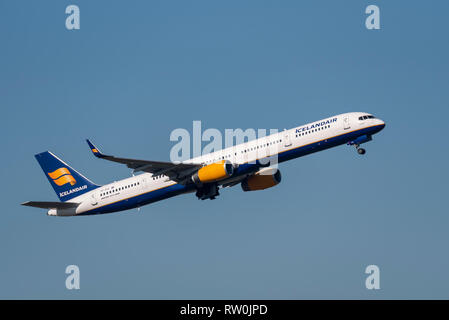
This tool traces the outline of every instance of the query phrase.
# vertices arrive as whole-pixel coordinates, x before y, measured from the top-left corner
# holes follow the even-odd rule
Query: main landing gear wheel
[[[358,148],[357,151],[360,155],[362,155],[366,153],[366,150],[362,148]]]
[[[198,198],[199,199],[203,200],[207,199],[214,200],[216,196],[218,196],[219,195],[218,186],[216,183],[212,183],[210,184],[205,184],[201,187],[197,189],[196,195]]]

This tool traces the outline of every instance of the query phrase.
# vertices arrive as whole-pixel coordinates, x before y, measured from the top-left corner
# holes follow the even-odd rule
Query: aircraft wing
[[[22,203],[22,205],[27,206],[40,208],[47,209],[61,209],[76,208],[79,204],[80,203],[70,202],[60,202],[40,201],[30,201]]]
[[[179,182],[185,181],[187,176],[189,176],[203,166],[200,164],[187,164],[183,163],[175,164],[171,162],[154,161],[144,160],[125,158],[116,157],[111,155],[106,155],[100,152],[100,151],[97,147],[93,145],[89,139],[86,140],[93,154],[98,158],[107,160],[119,163],[124,164],[129,168],[133,169],[134,172],[141,171],[147,172],[156,175],[163,174],[168,176],[172,180]]]

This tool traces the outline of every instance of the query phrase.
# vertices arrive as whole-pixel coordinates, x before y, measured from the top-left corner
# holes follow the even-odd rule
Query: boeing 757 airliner
[[[98,158],[120,163],[142,174],[101,186],[95,184],[50,152],[46,151],[35,156],[59,198],[61,202],[35,201],[26,202],[22,205],[47,209],[47,214],[53,216],[70,216],[104,214],[136,208],[181,194],[195,192],[199,199],[213,199],[219,195],[219,189],[240,184],[244,191],[251,191],[267,189],[281,183],[281,172],[273,165],[273,161],[279,163],[344,144],[355,146],[358,154],[364,154],[365,150],[360,145],[372,140],[372,136],[386,127],[383,121],[368,113],[354,112],[338,115],[264,137],[178,163],[142,160],[122,158],[104,154],[88,140],[86,140],[94,155]]]

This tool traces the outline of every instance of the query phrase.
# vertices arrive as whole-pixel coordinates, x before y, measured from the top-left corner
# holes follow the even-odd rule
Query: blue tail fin
[[[93,183],[50,152],[46,151],[35,156],[40,165],[55,191],[61,201],[67,201],[82,194],[97,188],[100,187]]]

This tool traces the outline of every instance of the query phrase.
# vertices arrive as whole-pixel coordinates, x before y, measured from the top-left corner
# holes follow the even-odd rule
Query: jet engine
[[[281,182],[281,174],[278,169],[270,168],[265,168],[248,177],[243,180],[241,184],[243,191],[250,191],[263,190],[275,186]]]
[[[215,182],[229,177],[233,174],[234,170],[232,163],[226,160],[223,160],[218,162],[207,165],[199,169],[192,177],[192,181],[198,184],[201,183],[206,183]]]

